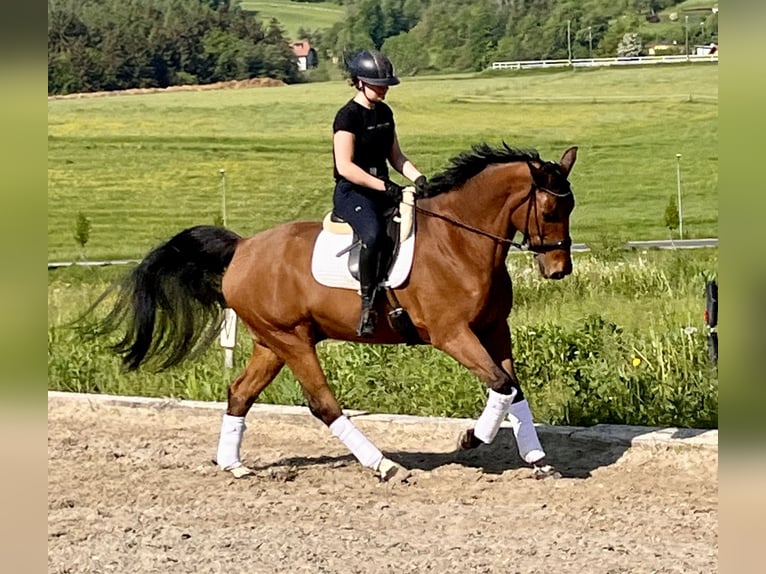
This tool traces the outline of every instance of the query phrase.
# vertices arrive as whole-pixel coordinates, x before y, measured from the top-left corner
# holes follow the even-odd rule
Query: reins
[[[494,234],[475,227],[445,215],[435,212],[414,204],[406,204],[412,206],[416,211],[430,217],[445,221],[455,226],[475,234],[486,237],[500,243],[507,244],[521,251],[540,253],[557,249],[568,249],[571,245],[571,237],[558,242],[549,244],[530,245],[529,241],[530,237],[529,230],[529,222],[536,189],[550,194],[556,197],[564,197],[570,195],[571,191],[564,193],[559,193],[549,189],[536,185],[533,181],[526,199],[528,204],[527,221],[527,229],[524,234],[524,240],[520,243],[506,237]]]
[[[524,249],[523,245],[519,243],[502,236],[496,235],[477,228],[436,212],[424,208],[417,205],[413,205],[415,210],[425,215],[445,221],[455,226],[476,234],[492,239],[498,242],[508,244],[519,249]]]

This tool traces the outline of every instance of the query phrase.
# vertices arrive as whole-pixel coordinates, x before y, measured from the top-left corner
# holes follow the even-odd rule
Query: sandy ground
[[[626,448],[562,437],[545,444],[565,478],[537,481],[517,457],[512,439],[503,429],[493,445],[468,453],[453,453],[456,429],[438,424],[406,425],[356,420],[358,424],[388,456],[414,470],[408,483],[381,483],[356,463],[322,425],[310,418],[250,415],[243,447],[243,460],[257,470],[256,476],[238,481],[212,465],[221,413],[187,408],[112,406],[55,400],[48,407],[48,573],[156,572],[191,573],[347,573],[418,572],[586,573],[717,572],[718,559],[717,450],[673,447]]]

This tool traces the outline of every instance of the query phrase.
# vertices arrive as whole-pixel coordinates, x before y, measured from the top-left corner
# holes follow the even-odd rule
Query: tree
[[[48,94],[162,86],[186,83],[205,83],[250,77],[267,74],[288,81],[298,81],[299,75],[290,46],[279,23],[275,20],[265,27],[254,13],[242,10],[237,2],[226,0],[84,0],[48,0]]]
[[[481,1],[468,12],[470,16],[466,32],[466,40],[463,46],[462,55],[459,63],[461,68],[478,71],[487,67],[497,43],[496,32],[496,19],[490,7],[486,1]]]
[[[78,212],[75,227],[74,238],[80,247],[81,251],[81,259],[85,259],[84,249],[90,238],[91,222],[83,212]]]
[[[386,37],[385,20],[383,12],[379,1],[375,0],[362,0],[359,5],[359,18],[356,22],[357,30],[366,33],[372,41],[375,48],[380,49]]]
[[[677,202],[675,195],[671,195],[667,206],[664,213],[664,221],[665,225],[671,232],[679,227],[679,214]]]
[[[640,56],[643,48],[642,42],[638,33],[633,32],[631,33],[625,33],[617,48],[617,57],[633,57]]]
[[[397,35],[386,40],[383,46],[383,50],[390,58],[394,64],[397,74],[410,75],[414,75],[428,68],[429,64],[429,58],[427,47],[418,37],[415,30]]]
[[[636,33],[640,28],[640,21],[637,15],[625,15],[619,17],[610,23],[608,29],[599,43],[597,52],[599,56],[612,57],[616,54],[619,46],[626,33]]]

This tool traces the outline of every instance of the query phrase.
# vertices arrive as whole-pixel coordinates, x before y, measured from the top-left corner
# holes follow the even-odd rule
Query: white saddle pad
[[[359,283],[351,274],[348,269],[349,252],[337,257],[337,254],[352,244],[353,235],[338,235],[322,230],[316,240],[312,257],[311,268],[313,276],[320,284],[331,287],[359,290]],[[388,279],[383,285],[393,288],[400,286],[408,277],[411,269],[414,250],[415,233],[411,233],[409,237],[400,244],[398,255]]]

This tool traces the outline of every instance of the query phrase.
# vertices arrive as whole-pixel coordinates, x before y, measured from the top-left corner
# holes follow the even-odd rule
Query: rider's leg
[[[334,197],[334,212],[349,223],[358,235],[362,243],[360,254],[359,266],[361,301],[360,321],[357,330],[357,335],[363,337],[370,337],[374,335],[375,327],[374,301],[379,281],[378,268],[378,261],[379,239],[383,230],[379,212],[380,206],[368,196],[375,191],[369,189],[369,194],[361,191],[355,186],[345,181],[341,181],[336,186]]]
[[[378,283],[377,268],[377,254],[374,247],[363,243],[360,251],[359,262],[359,271],[361,298],[361,308],[360,321],[357,330],[357,335],[364,337],[370,337],[374,335],[375,329],[376,316],[374,310],[374,301]]]

